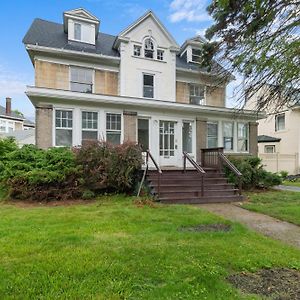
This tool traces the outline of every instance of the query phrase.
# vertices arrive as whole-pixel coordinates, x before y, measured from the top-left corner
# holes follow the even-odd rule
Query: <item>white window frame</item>
[[[82,39],[82,24],[78,22],[74,22],[74,40],[76,41],[80,41],[81,43]],[[76,30],[75,29],[78,24],[80,27],[80,39],[77,39],[76,36]]]
[[[133,47],[133,56],[137,57],[141,57],[142,51],[142,46],[140,45],[134,44]]]
[[[264,148],[264,153],[268,154],[272,154],[276,153],[276,146],[274,145],[265,145]],[[271,152],[269,152],[265,150],[269,147],[270,147],[274,150]]]
[[[81,117],[81,144],[83,140],[83,134],[82,136],[83,131],[92,131],[97,132],[97,136],[96,140],[99,140],[99,126],[100,124],[99,119],[99,115],[100,115],[99,111],[95,111],[86,109],[80,111]],[[97,123],[97,127],[96,129],[92,128],[83,128],[83,114],[84,112],[89,113],[96,113],[97,115],[97,119],[96,117]]]
[[[208,147],[209,149],[208,140],[209,136],[208,135],[208,125],[210,124],[212,124],[216,125],[217,129],[217,133],[215,137],[216,137],[216,145],[215,147],[211,147],[213,148],[218,147],[219,143],[219,122],[217,121],[208,121],[207,124],[206,142],[207,149]]]
[[[157,48],[156,59],[159,61],[164,61],[164,50],[158,49]]]
[[[193,83],[189,83],[189,103],[192,104],[201,106],[206,104],[206,86],[202,84]],[[193,86],[194,94],[196,90],[196,87],[201,88],[203,88],[203,98],[200,98],[202,97],[196,95],[192,95],[191,90]],[[199,99],[199,104],[194,103],[193,104],[192,99]]]
[[[247,122],[238,122],[236,123],[237,131],[237,152],[244,153],[248,153],[249,151],[250,144],[249,137],[249,123]],[[247,136],[246,139],[245,138],[241,139],[239,136],[239,124],[242,124],[247,126],[247,130],[246,132]],[[240,140],[247,140],[247,148],[248,149],[244,150],[239,149],[239,142]]]
[[[286,122],[285,113],[282,113],[275,115],[275,132],[281,131],[285,130],[286,126]],[[283,127],[285,128],[279,129],[278,126],[279,125],[278,120],[280,118],[282,118],[283,116],[284,121],[284,125]]]
[[[156,78],[155,74],[151,73],[153,74],[144,72],[142,74],[142,97],[146,99],[155,99],[156,91],[155,76]],[[153,78],[153,97],[145,97],[144,94],[144,86],[145,88],[144,81],[144,75],[152,76]]]
[[[85,92],[73,91],[71,87],[72,87],[72,70],[73,68],[84,69],[92,71],[92,81],[91,86],[92,84],[92,89],[91,93],[88,92],[84,94],[90,94],[95,93],[95,69],[94,69],[90,67],[81,66],[75,65],[70,65],[69,68],[69,90],[74,92],[83,93]],[[73,82],[76,83],[78,82]],[[84,84],[86,83],[81,83]]]
[[[235,128],[234,130],[235,126],[235,122],[229,121],[223,121],[222,124],[222,147],[224,147],[224,151],[228,152],[232,152],[234,151],[235,137]],[[225,126],[223,126],[227,123],[228,124],[230,123],[232,126],[232,148],[230,149],[225,149],[225,134],[224,130]]]
[[[54,131],[53,138],[53,145],[56,147],[67,147],[69,146],[57,145],[56,142],[56,130],[59,129],[71,130],[72,132],[72,137],[71,148],[74,144],[74,118],[75,114],[74,113],[74,109],[70,108],[59,108],[59,107],[52,110],[54,111],[53,118],[53,125],[54,123],[53,130]],[[59,111],[63,111],[72,112],[72,127],[57,127],[56,124],[56,112]]]
[[[193,60],[193,56],[195,56],[199,58],[199,60],[201,59],[201,55],[197,55],[193,54],[193,50],[202,51],[200,49],[196,48],[191,48],[191,60],[193,63],[197,63],[200,64],[200,61],[198,61]]]
[[[155,44],[152,38],[150,37],[146,37],[143,42],[143,57],[147,59],[151,59],[154,60],[156,55],[156,49]],[[146,43],[149,39],[150,40],[153,46],[153,50],[147,49],[146,48]],[[152,58],[150,57],[148,57],[144,54],[146,54],[146,51],[152,51]]]
[[[120,144],[122,144],[123,140],[123,114],[121,112],[111,111],[105,111],[105,139],[107,142],[107,135],[108,131],[112,133],[114,132],[116,133],[120,133]],[[107,126],[107,115],[110,114],[120,115],[120,126],[121,126],[120,130],[116,129],[108,129]]]

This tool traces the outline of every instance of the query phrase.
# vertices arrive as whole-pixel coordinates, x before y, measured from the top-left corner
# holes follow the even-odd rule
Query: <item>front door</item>
[[[159,160],[160,165],[165,166],[172,166],[176,165],[177,161],[178,150],[177,143],[177,122],[171,121],[166,121],[160,120],[159,123],[159,152],[160,162]]]

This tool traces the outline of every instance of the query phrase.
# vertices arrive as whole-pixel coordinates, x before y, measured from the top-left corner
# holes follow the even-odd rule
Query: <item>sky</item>
[[[33,120],[34,116],[34,108],[25,94],[26,85],[32,85],[34,81],[34,69],[22,42],[24,36],[35,18],[39,18],[56,22],[62,23],[62,15],[64,11],[82,7],[89,11],[100,19],[100,31],[109,34],[116,35],[142,15],[148,10],[152,9],[180,45],[186,40],[198,34],[203,35],[205,31],[212,23],[211,17],[207,14],[206,9],[211,0],[163,0],[139,1],[131,0],[125,1],[113,0],[25,0],[12,0],[8,1],[0,0],[0,27],[2,31],[0,53],[0,105],[5,106],[5,97],[12,97],[12,108],[17,109]],[[227,90],[227,102],[229,106],[233,106],[231,98],[234,84],[233,82]]]

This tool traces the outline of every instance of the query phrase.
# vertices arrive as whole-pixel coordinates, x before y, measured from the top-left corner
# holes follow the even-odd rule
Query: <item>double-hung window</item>
[[[147,74],[143,74],[143,97],[148,98],[154,98],[154,75]]]
[[[275,153],[275,145],[265,145],[264,150],[265,153]]]
[[[205,86],[203,85],[194,84],[190,84],[190,103],[193,104],[200,105],[204,105],[205,103]]]
[[[199,49],[194,49],[193,47],[192,52],[192,61],[195,62],[200,63],[201,61],[201,50]]]
[[[144,56],[147,58],[152,58],[153,60],[154,56],[154,46],[153,41],[149,38],[145,40],[144,47]]]
[[[75,23],[74,26],[74,39],[80,41],[82,40],[81,32],[82,32],[81,28],[81,24],[77,23]]]
[[[6,121],[2,120],[0,120],[0,132],[6,132]]]
[[[92,93],[93,89],[93,71],[92,69],[77,67],[71,67],[71,91],[87,93]]]
[[[237,124],[238,132],[238,144],[237,142],[238,147],[238,151],[243,152],[249,151],[248,150],[248,124],[246,123],[239,123]]]
[[[223,141],[224,149],[227,150],[233,150],[233,129],[234,127],[232,122],[223,122]]]
[[[137,57],[141,56],[141,46],[137,45],[134,45],[134,56],[139,56]]]
[[[55,133],[55,145],[58,146],[72,146],[72,141],[73,121],[73,112],[70,110],[56,110],[55,113],[55,124],[56,128]]]
[[[208,122],[207,125],[207,147],[209,148],[213,148],[218,147],[218,123],[216,122]]]
[[[164,59],[164,51],[162,50],[157,50],[157,60],[163,61]]]
[[[82,140],[97,140],[98,138],[98,113],[96,112],[91,112],[83,111],[82,114]]]
[[[280,131],[285,129],[285,115],[286,114],[282,113],[275,116],[275,131]]]
[[[121,143],[121,114],[111,113],[107,113],[106,116],[106,140],[111,143],[117,145]]]

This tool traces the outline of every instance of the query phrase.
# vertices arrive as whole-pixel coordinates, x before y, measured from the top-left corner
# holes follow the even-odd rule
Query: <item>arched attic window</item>
[[[153,60],[154,56],[154,45],[152,40],[150,39],[152,38],[147,38],[144,43],[144,56],[148,58],[152,58]]]

